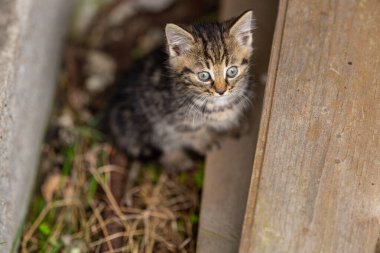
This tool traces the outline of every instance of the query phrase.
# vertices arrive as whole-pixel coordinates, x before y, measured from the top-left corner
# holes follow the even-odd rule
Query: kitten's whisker
[[[195,121],[197,117],[198,112],[200,107],[198,104],[198,99],[199,99],[201,103],[205,98],[202,97],[204,96],[198,95],[194,97],[189,99],[190,100],[186,110],[185,117],[186,120],[190,120],[190,116],[191,117],[192,125],[193,127],[195,125]]]
[[[243,107],[244,108],[246,108],[250,106],[254,106],[253,105],[252,101],[247,95],[243,94],[239,97],[242,99]]]
[[[186,113],[186,117],[184,118],[188,119],[192,116],[194,105],[195,107],[195,103],[191,100]],[[193,124],[194,126],[194,121]]]
[[[203,124],[204,120],[205,113],[207,106],[208,101],[207,97],[205,97],[204,102],[201,109],[201,121]]]
[[[205,111],[204,106],[204,104],[208,103],[207,102],[207,97],[205,97],[201,96],[200,99],[200,105],[197,105],[197,112],[196,117],[197,121],[201,121],[199,122],[203,123],[203,119],[204,109]]]

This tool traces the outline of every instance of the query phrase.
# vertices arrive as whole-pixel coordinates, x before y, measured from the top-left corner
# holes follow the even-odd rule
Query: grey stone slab
[[[53,99],[64,34],[67,26],[67,22],[72,0],[0,0],[0,252],[10,252],[16,234],[26,213],[36,173],[41,142]]]

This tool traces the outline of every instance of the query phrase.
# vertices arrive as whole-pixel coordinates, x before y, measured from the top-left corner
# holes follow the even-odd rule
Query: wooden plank
[[[202,198],[200,222],[197,245],[197,253],[234,253],[238,251],[242,226],[244,218],[246,202],[247,200],[253,161],[255,146],[258,130],[261,107],[263,86],[258,90],[256,105],[251,114],[252,127],[250,133],[237,140],[227,140],[222,143],[222,148],[213,152],[207,157],[205,181]],[[237,16],[248,9],[253,9],[256,17],[257,29],[255,35],[255,47],[256,49],[254,57],[255,69],[255,76],[259,76],[267,71],[275,20],[277,12],[278,0],[263,1],[255,0],[222,0],[221,5],[220,18],[224,20],[234,16]]]
[[[280,7],[280,17],[278,21],[267,89],[254,166],[255,173],[252,180],[240,251],[245,252],[374,252],[380,229],[380,46],[380,0],[312,0],[305,2],[301,0],[283,0]]]

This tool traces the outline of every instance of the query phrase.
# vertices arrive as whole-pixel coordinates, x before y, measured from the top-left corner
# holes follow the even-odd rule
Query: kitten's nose
[[[225,89],[221,90],[216,89],[216,91],[219,95],[223,95],[224,94],[226,90]]]
[[[221,82],[216,82],[215,87],[214,87],[216,92],[220,95],[222,95],[226,92],[227,88],[225,84]]]

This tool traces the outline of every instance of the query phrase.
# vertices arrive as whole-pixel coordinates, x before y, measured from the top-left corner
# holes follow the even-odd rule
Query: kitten
[[[192,162],[188,155],[190,151],[203,155],[209,150],[212,145],[235,129],[240,128],[241,120],[252,96],[252,87],[249,70],[254,26],[252,11],[248,11],[237,18],[220,23],[210,23],[187,26],[178,26],[174,24],[167,24],[165,30],[167,42],[167,52],[158,52],[148,60],[136,66],[127,76],[126,80],[121,82],[110,104],[109,119],[110,134],[116,146],[127,154],[131,158],[139,159],[149,157],[158,151],[161,157],[160,161],[167,169],[187,169],[192,166]]]

